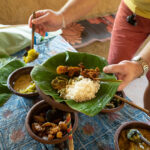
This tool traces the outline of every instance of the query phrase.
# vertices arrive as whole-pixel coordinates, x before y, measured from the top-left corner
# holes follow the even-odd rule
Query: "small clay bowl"
[[[114,140],[115,146],[115,150],[120,150],[119,145],[119,139],[122,131],[126,129],[133,129],[134,127],[134,129],[138,128],[150,130],[150,125],[146,123],[142,122],[134,121],[130,121],[132,122],[126,122],[119,127],[115,133]]]
[[[40,96],[41,97],[50,105],[63,111],[72,112],[77,112],[77,111],[69,107],[69,106],[62,102],[62,103],[57,102],[50,96],[43,93],[37,85],[36,88]]]
[[[39,114],[41,112],[46,111],[52,109],[52,108],[48,103],[43,100],[37,103],[31,108],[27,114],[25,122],[25,125],[28,132],[31,137],[41,143],[46,144],[56,144],[61,143],[65,141],[69,138],[69,134],[67,132],[62,138],[58,139],[48,140],[42,138],[35,134],[32,130],[31,125],[33,122],[33,116]],[[74,133],[78,125],[78,116],[76,112],[72,112],[71,115],[72,129],[72,133]],[[67,112],[56,109],[60,113],[60,117],[63,113],[65,119]]]
[[[33,66],[26,66],[28,67],[23,67],[16,70],[9,75],[7,82],[8,87],[14,94],[24,97],[35,97],[39,95],[38,92],[31,93],[27,94],[19,93],[18,91],[14,90],[14,87],[13,89],[15,81],[21,76],[25,74],[30,74],[30,73],[33,68]]]
[[[102,109],[100,113],[110,113],[118,111],[123,108],[125,103],[122,101],[121,100],[121,104],[117,107],[113,108],[108,109],[110,108],[106,109]],[[116,92],[116,95],[118,95],[124,98],[125,98],[125,93],[123,91],[120,91]]]

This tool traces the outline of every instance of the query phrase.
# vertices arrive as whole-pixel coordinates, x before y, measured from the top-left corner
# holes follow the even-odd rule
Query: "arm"
[[[62,8],[60,8],[62,9],[58,12],[64,15],[65,20],[66,24],[68,24],[77,20],[81,17],[85,15],[97,4],[98,0],[70,0],[70,2],[69,0],[67,4],[66,2],[66,5]]]
[[[139,54],[140,58],[141,56],[148,64],[150,68],[150,40]]]
[[[40,10],[36,12],[36,19],[32,19],[32,15],[30,16],[29,21],[29,26],[32,27],[32,23],[36,25],[36,30],[34,30],[42,35],[45,35],[45,32],[58,30],[59,29],[68,24],[77,20],[81,17],[85,15],[95,6],[98,1],[99,0],[70,0],[57,12],[54,11],[49,9],[47,10]]]
[[[130,82],[139,77],[143,74],[143,70],[142,65],[137,62],[133,61],[129,61],[126,60],[122,61],[118,64],[109,65],[105,67],[104,67],[103,71],[106,73],[112,73],[116,74],[116,75],[119,80],[123,80],[118,89],[119,91],[124,89]],[[150,40],[146,45],[141,51],[138,55],[138,56],[142,57],[145,62],[149,65],[149,69],[150,67]]]

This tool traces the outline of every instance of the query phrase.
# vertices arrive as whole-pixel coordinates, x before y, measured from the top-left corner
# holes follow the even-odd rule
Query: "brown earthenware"
[[[22,75],[26,74],[30,74],[30,73],[33,68],[33,66],[26,66],[28,67],[23,67],[16,70],[9,75],[7,82],[8,87],[14,94],[24,97],[34,97],[39,95],[38,92],[31,93],[27,94],[20,93],[15,90],[14,89],[13,87],[16,80]]]
[[[122,101],[121,100],[121,104],[117,107],[109,109],[102,109],[100,113],[110,113],[118,111],[123,108],[125,103]],[[116,92],[116,94],[120,94],[121,96],[121,97],[125,98],[125,93],[122,91],[118,91],[120,92]]]
[[[132,122],[126,122],[119,127],[115,133],[114,140],[115,146],[115,150],[120,150],[119,145],[119,141],[118,143],[119,140],[119,136],[120,138],[121,133],[124,129],[139,128],[150,130],[150,125],[146,123],[142,122],[134,121],[130,121]]]
[[[64,111],[71,112],[77,112],[77,111],[71,108],[66,104],[62,102],[62,103],[57,102],[50,96],[43,93],[38,86],[36,87],[39,94],[47,103],[54,107]]]
[[[31,137],[41,143],[46,144],[57,144],[63,142],[67,140],[69,136],[67,132],[61,139],[59,139],[47,140],[40,137],[33,132],[31,128],[31,124],[33,123],[33,117],[36,113],[36,115],[41,112],[41,111],[46,110],[52,109],[52,107],[43,100],[37,103],[31,108],[27,114],[25,122],[25,125],[28,132]],[[74,133],[78,125],[78,116],[76,112],[72,112],[71,114],[72,128],[72,133]],[[67,114],[67,112],[65,111],[61,111],[61,115],[62,113]]]

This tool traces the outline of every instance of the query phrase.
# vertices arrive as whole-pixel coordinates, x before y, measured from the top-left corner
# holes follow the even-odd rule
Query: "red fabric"
[[[138,25],[134,26],[126,22],[126,17],[130,15],[132,15],[132,11],[127,7],[123,1],[122,1],[118,10],[114,24],[112,34],[108,59],[109,64],[115,64],[123,60],[130,60],[134,55],[138,49],[150,33],[150,19],[148,19],[138,16],[138,15],[136,16],[137,24]],[[150,71],[147,75],[147,76],[150,82]]]

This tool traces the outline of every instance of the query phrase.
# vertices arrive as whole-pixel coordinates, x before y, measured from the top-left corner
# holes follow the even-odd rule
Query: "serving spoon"
[[[31,49],[34,49],[34,40],[35,28],[35,24],[32,24],[32,36],[31,45]],[[24,56],[27,56],[28,55],[28,51],[31,50],[29,48],[25,50],[27,51],[24,53]],[[35,10],[33,13],[33,19],[37,18],[36,17]]]
[[[131,141],[137,143],[139,143],[143,142],[149,146],[150,146],[150,141],[147,140],[142,134],[139,130],[135,129],[130,129],[127,134],[127,138]]]

